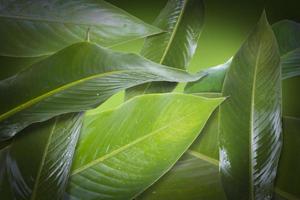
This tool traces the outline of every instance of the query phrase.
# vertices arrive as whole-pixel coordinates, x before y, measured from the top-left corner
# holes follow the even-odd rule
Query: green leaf
[[[208,74],[200,81],[197,81],[188,83],[184,89],[185,94],[186,93],[221,93],[222,88],[226,73],[227,72],[230,65],[231,65],[232,59],[231,59],[226,62],[226,63],[213,67],[211,67],[204,71]]]
[[[188,65],[195,52],[204,21],[204,5],[202,0],[169,0],[154,22],[153,25],[167,31],[165,33],[154,36],[147,37],[144,44],[141,54],[147,58],[157,63],[166,65],[171,67],[185,69]],[[168,92],[173,90],[177,84],[173,83],[168,83],[161,82],[157,83],[149,83],[127,90],[126,98],[130,98],[137,95],[147,93]]]
[[[283,79],[284,79],[300,75],[300,24],[289,20],[283,20],[278,22],[273,25],[273,30],[277,40],[281,57],[281,63],[283,72]]]
[[[150,200],[164,199],[185,200],[196,200],[200,199],[211,200],[225,200],[226,198],[221,183],[219,172],[218,149],[218,112],[216,110],[207,123],[201,133],[191,147],[169,172],[160,179],[152,186],[139,196],[137,199]]]
[[[157,180],[170,169],[196,138],[204,126],[213,110],[225,99],[221,98],[210,99],[191,95],[170,93],[172,94],[162,94],[144,95],[131,99],[115,110],[107,111],[97,115],[86,118],[81,136],[76,151],[68,192],[70,199],[123,199],[121,200],[131,199],[137,196]]]
[[[297,118],[285,116],[283,119],[283,147],[278,170],[278,175],[276,181],[276,186],[275,190],[278,194],[286,199],[293,200],[300,200],[300,193],[299,189],[300,181],[299,177],[300,175],[300,158],[299,154],[300,140],[300,136],[299,132],[300,128],[300,118]]]
[[[163,66],[152,62],[134,54],[120,53],[115,52],[90,43],[82,42],[70,46],[47,58],[35,64],[28,69],[0,82],[0,139],[6,139],[14,135],[19,131],[32,123],[46,120],[61,114],[86,110],[95,107],[100,104],[108,98],[119,91],[136,85],[151,81],[160,81],[181,82],[194,81],[201,77],[201,74],[192,76],[184,71]]]
[[[14,138],[8,146],[0,151],[0,158],[1,162],[0,171],[0,193],[1,199],[10,200],[16,199],[45,200],[62,199],[69,175],[72,159],[82,122],[82,114],[67,114],[69,115],[60,116],[43,123],[33,125],[23,130],[21,134]]]
[[[259,199],[271,199],[273,190],[274,179],[276,175],[278,160],[280,155],[281,143],[281,78],[280,59],[276,39],[268,22],[264,13],[253,31],[234,57],[224,82],[223,91],[223,96],[229,96],[228,100],[220,107],[220,167],[223,185],[228,199],[250,200]]]
[[[37,62],[43,57],[50,55],[74,43],[81,42],[88,39],[93,42],[103,46],[112,46],[130,40],[141,38],[162,32],[159,28],[149,25],[120,9],[102,0],[79,0],[75,1],[67,0],[46,0],[33,2],[28,0],[16,0],[14,1],[2,1],[0,4],[0,26],[5,28],[0,28],[0,42],[1,46],[0,51],[0,57],[1,71],[0,80],[8,77],[30,66],[30,63]]]

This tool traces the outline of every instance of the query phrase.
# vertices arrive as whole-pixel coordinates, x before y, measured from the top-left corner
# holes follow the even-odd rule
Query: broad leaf
[[[60,116],[43,123],[37,124],[27,128],[19,135],[13,139],[10,145],[0,151],[0,158],[1,162],[0,169],[0,193],[1,199],[10,200],[18,199],[45,200],[62,199],[67,182],[75,148],[82,122],[82,118],[81,114],[69,114],[64,116]]]
[[[103,46],[110,46],[130,40],[140,38],[159,33],[160,29],[147,24],[116,7],[102,0],[78,0],[74,1],[68,0],[45,0],[41,1],[25,0],[16,0],[14,1],[1,1],[0,6],[0,36],[1,34],[0,42],[1,46],[0,51],[0,57],[1,71],[0,80],[8,77],[23,69],[29,67],[31,62],[37,62],[42,57],[56,52],[61,49],[74,43],[81,42],[87,39]]]
[[[292,21],[287,20],[283,20],[273,25],[274,34],[275,34],[279,47],[279,49],[281,57],[281,62],[283,73],[283,77],[284,79],[300,75],[300,24]]]
[[[191,76],[184,71],[166,67],[152,62],[134,54],[118,53],[100,47],[94,44],[82,42],[70,46],[64,49],[42,61],[35,64],[29,69],[23,71],[14,76],[0,82],[0,139],[6,139],[14,135],[19,131],[32,123],[43,121],[60,114],[82,111],[95,107],[120,90],[151,81],[165,81],[178,82],[195,81],[203,75]]]
[[[134,198],[157,180],[170,169],[191,144],[200,132],[213,110],[224,100],[221,98],[210,99],[192,95],[178,94],[155,94],[153,95],[145,95],[134,98],[115,110],[107,111],[97,115],[91,116],[85,120],[83,129],[76,152],[68,192],[70,199],[120,199],[124,200]]]
[[[258,199],[271,199],[273,191],[274,180],[276,175],[278,160],[280,155],[281,143],[281,78],[280,59],[276,39],[267,21],[264,13],[253,31],[234,57],[226,76],[223,88],[223,96],[231,96],[220,108],[220,167],[223,185],[228,199],[237,199],[241,200]]]
[[[219,174],[218,147],[218,114],[217,109],[206,124],[200,135],[190,148],[171,170],[160,179],[152,186],[139,196],[137,199],[150,200],[164,199],[185,200],[196,200],[200,199],[211,200],[226,200],[222,187]]]
[[[167,31],[165,33],[146,38],[141,54],[147,58],[157,63],[163,64],[171,67],[185,69],[188,65],[196,49],[199,36],[202,30],[204,19],[204,6],[202,0],[169,0],[154,22],[153,25]],[[127,90],[126,97],[129,98],[139,94],[147,93],[168,92],[173,90],[177,84],[173,83],[165,83],[149,83]]]

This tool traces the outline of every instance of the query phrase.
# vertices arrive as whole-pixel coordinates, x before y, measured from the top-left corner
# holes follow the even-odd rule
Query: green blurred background
[[[196,52],[189,66],[188,71],[192,72],[196,72],[209,67],[223,63],[234,55],[258,20],[264,8],[267,14],[268,19],[271,24],[283,19],[288,19],[300,22],[300,0],[209,0],[205,0],[205,22],[202,33],[199,40]],[[164,6],[168,0],[106,0],[109,2],[125,10],[131,14],[151,24]],[[143,43],[143,38],[114,47],[115,50],[139,53]],[[300,78],[298,77],[283,82],[284,89],[283,94],[286,96],[295,95],[295,89],[300,92]],[[292,98],[284,99],[286,113],[296,116],[295,113],[300,113],[300,106],[298,105],[298,98]],[[108,109],[114,107],[122,102],[124,93],[119,93],[113,97],[99,108],[91,112],[96,112]],[[180,84],[176,90],[181,91],[185,84]]]

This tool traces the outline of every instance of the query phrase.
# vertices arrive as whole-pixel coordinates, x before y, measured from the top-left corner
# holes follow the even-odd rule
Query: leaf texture
[[[284,20],[276,23],[273,26],[274,33],[276,37],[277,41],[279,45],[279,49],[281,57],[281,60],[283,79],[289,78],[300,75],[300,24],[296,22],[288,20]]]
[[[169,0],[154,22],[153,25],[160,28],[166,32],[158,35],[147,37],[141,51],[141,55],[157,63],[169,66],[175,68],[185,69],[189,63],[196,50],[198,39],[201,33],[204,21],[204,5],[202,0]],[[126,97],[129,98],[137,95],[146,93],[169,92],[175,88],[176,84],[174,83],[167,83],[162,82],[158,83],[149,83],[127,90]]]
[[[23,130],[21,134],[14,138],[8,146],[0,151],[0,158],[1,162],[0,171],[0,193],[1,199],[10,200],[16,199],[45,200],[62,199],[67,182],[75,148],[79,134],[82,122],[82,114],[69,114],[67,115],[57,117],[43,123],[33,125]]]
[[[19,131],[29,125],[36,122],[44,121],[58,115],[71,112],[77,112],[89,109],[95,107],[100,104],[108,98],[119,91],[136,85],[151,81],[160,81],[181,82],[194,81],[204,75],[190,75],[184,71],[171,68],[156,64],[139,56],[134,54],[118,53],[90,43],[82,42],[70,46],[64,49],[42,61],[37,63],[30,68],[21,72],[14,76],[0,82],[0,139],[6,139],[14,135]]]
[[[213,110],[223,101],[223,98],[210,99],[191,95],[177,94],[154,94],[152,95],[143,95],[132,99],[115,110],[107,111],[97,115],[86,118],[83,129],[76,152],[69,186],[67,191],[69,199],[121,199],[119,200],[133,199],[157,180],[170,169],[196,138],[205,124]]]
[[[223,185],[228,199],[250,200],[259,199],[267,200],[272,198],[273,188],[281,146],[281,78],[280,59],[276,39],[266,19],[265,12],[253,31],[234,57],[224,82],[223,91],[223,95],[231,97],[220,107],[220,168]]]
[[[221,183],[219,172],[218,149],[218,112],[215,110],[199,136],[190,148],[175,165],[171,170],[167,173],[152,186],[135,199],[142,200],[173,199],[176,200],[197,200],[201,199],[210,200],[225,200],[226,198]]]
[[[74,1],[68,0],[45,0],[41,1],[29,0],[15,0],[13,1],[0,1],[0,34],[1,35],[0,42],[1,46],[0,53],[0,80],[11,76],[37,62],[41,59],[62,49],[72,44],[88,40],[103,46],[111,46],[131,40],[141,38],[162,32],[157,28],[147,24],[122,10],[102,0],[78,0]]]

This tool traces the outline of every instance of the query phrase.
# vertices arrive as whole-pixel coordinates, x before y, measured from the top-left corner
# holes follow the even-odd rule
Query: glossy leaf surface
[[[280,155],[281,143],[281,77],[280,58],[275,37],[267,21],[264,13],[253,31],[234,57],[228,71],[224,82],[223,91],[223,96],[229,96],[228,100],[221,105],[220,110],[220,166],[222,181],[227,198],[230,199],[248,200],[261,199],[267,200],[272,198],[274,180],[276,175],[278,160]]]
[[[170,169],[196,138],[205,124],[213,110],[224,100],[221,98],[209,99],[192,95],[176,94],[156,94],[152,95],[145,95],[134,98],[124,104],[120,107],[114,110],[104,112],[94,116],[90,116],[85,120],[82,134],[76,152],[68,193],[70,199],[120,199],[124,200],[133,198],[142,192],[157,180]]]
[[[221,183],[219,174],[218,147],[218,112],[216,110],[207,123],[201,133],[191,147],[168,173],[167,173],[152,186],[139,196],[137,199],[150,200],[164,199],[185,200],[197,200],[201,199],[210,200],[226,200],[225,195]]]
[[[0,170],[0,193],[1,199],[9,200],[18,199],[45,200],[62,199],[67,182],[75,148],[82,122],[82,114],[67,114],[69,115],[60,116],[40,124],[36,124],[25,129],[16,137],[12,141],[9,145],[0,151],[0,157],[1,161]]]
[[[45,0],[41,1],[25,0],[16,0],[14,1],[2,1],[0,5],[0,25],[5,28],[0,29],[0,42],[1,44],[0,55],[19,57],[28,57],[39,56],[47,54],[51,54],[71,44],[84,41],[87,37],[87,31],[89,34],[89,40],[103,46],[110,46],[124,41],[138,38],[160,32],[159,29],[145,23],[122,10],[102,0],[78,0],[74,1],[68,0]]]
[[[175,68],[185,69],[189,63],[196,50],[198,39],[202,30],[204,19],[204,5],[202,0],[169,0],[154,22],[153,25],[167,32],[158,35],[147,37],[141,52],[141,55],[155,62]],[[126,94],[127,98],[146,93],[168,92],[173,90],[177,84],[173,83],[148,83],[143,85],[129,89]]]
[[[279,49],[281,57],[281,63],[282,67],[283,79],[284,79],[300,75],[300,24],[293,21],[287,20],[283,20],[273,25],[274,34],[275,34],[279,47]]]
[[[120,9],[102,0],[78,0],[74,1],[66,0],[45,0],[41,1],[25,0],[16,0],[14,1],[1,1],[0,6],[0,26],[5,28],[0,28],[0,42],[1,46],[0,53],[0,80],[8,77],[28,67],[46,56],[54,53],[74,43],[81,42],[85,40],[89,40],[103,46],[111,46],[131,40],[144,37],[161,32],[158,28],[149,25]]]
[[[0,139],[6,139],[12,136],[25,127],[35,122],[44,121],[57,115],[72,112],[76,112],[92,108],[98,105],[114,94],[121,90],[140,84],[151,81],[160,81],[183,82],[196,80],[203,75],[190,75],[184,71],[171,68],[156,64],[139,56],[134,54],[118,53],[98,46],[90,43],[82,42],[70,46],[47,58],[16,75],[5,80],[0,83]]]

